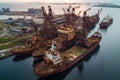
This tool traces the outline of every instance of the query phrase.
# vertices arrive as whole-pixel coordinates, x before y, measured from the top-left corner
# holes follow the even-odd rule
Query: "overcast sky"
[[[38,0],[0,0],[0,2],[33,2]]]
[[[109,2],[120,3],[120,0],[0,0],[0,2]]]

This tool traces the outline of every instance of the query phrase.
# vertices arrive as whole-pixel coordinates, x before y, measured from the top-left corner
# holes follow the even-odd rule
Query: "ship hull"
[[[43,73],[39,73],[34,70],[34,72],[39,78],[44,77],[49,77],[55,75],[56,75],[65,71],[73,66],[78,62],[80,61],[88,55],[94,50],[98,47],[99,43],[98,41],[97,43],[92,46],[89,48],[88,49],[88,50],[83,53],[83,54],[79,56],[74,60],[70,63],[66,65],[63,65],[57,69],[51,72]]]
[[[105,22],[107,23],[104,22],[102,23],[100,23],[100,28],[106,28],[112,24],[112,22],[109,23]]]
[[[18,51],[20,52],[14,51],[14,49],[10,51],[16,56],[20,56],[31,55],[33,51],[34,51],[39,47],[35,47],[33,48],[29,49],[31,50],[25,51]]]
[[[34,55],[34,62],[36,62],[42,60],[44,56],[44,53],[43,55],[37,56],[35,57]]]
[[[100,25],[100,28],[107,28],[113,23],[113,19],[109,20],[109,22],[102,22],[98,25]]]
[[[95,14],[97,15],[94,15],[90,17],[85,21],[83,22],[83,26],[91,30],[92,29],[94,28],[97,23],[98,23],[100,18],[99,19],[99,14]]]

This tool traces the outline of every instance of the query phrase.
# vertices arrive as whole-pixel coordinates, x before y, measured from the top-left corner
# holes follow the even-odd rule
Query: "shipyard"
[[[11,51],[15,56],[19,57],[27,55],[31,55],[33,56],[35,61],[38,61],[40,57],[41,58],[43,59],[43,62],[38,64],[38,63],[33,65],[34,71],[35,73],[38,77],[51,76],[57,73],[59,73],[59,69],[62,72],[68,69],[74,65],[76,63],[81,60],[84,56],[88,54],[98,46],[100,41],[102,38],[101,34],[98,31],[91,36],[91,37],[87,39],[87,34],[91,29],[95,27],[99,20],[99,16],[102,10],[103,9],[98,10],[95,15],[90,16],[89,17],[87,13],[90,9],[91,11],[91,8],[86,9],[83,13],[83,17],[82,17],[78,15],[82,12],[80,10],[78,14],[75,13],[75,12],[77,8],[80,8],[80,6],[71,7],[73,6],[71,5],[69,5],[67,9],[63,8],[64,14],[56,15],[53,11],[51,6],[49,4],[48,7],[48,13],[46,13],[46,11],[44,7],[42,5],[41,9],[37,10],[37,12],[40,10],[42,10],[38,13],[43,20],[43,27],[39,29],[38,28],[39,24],[33,20],[30,21],[32,21],[30,26],[33,26],[34,31],[31,31],[32,36],[31,39],[27,40],[23,46],[19,46],[15,48],[14,47]],[[9,18],[5,23],[9,25],[15,26],[16,25],[22,26],[22,24],[20,25],[20,23],[21,22],[26,21],[26,19],[17,19],[17,21],[16,21],[13,19]],[[9,28],[9,33],[15,36],[21,36],[24,34],[22,30],[26,30],[23,28],[21,30],[18,28]],[[28,11],[32,13],[33,15],[31,16],[36,16],[36,13],[33,13],[35,11],[36,12],[36,9],[28,9]],[[46,66],[46,68],[48,71],[44,71],[44,67]],[[18,24],[14,24],[14,22],[17,22]],[[20,33],[18,34],[14,33],[16,32]],[[60,66],[58,69],[57,66]],[[49,69],[47,69],[48,66]],[[8,7],[6,10],[7,11]],[[50,47],[51,45],[51,49]]]
[[[54,3],[44,4],[40,3],[39,5],[37,2],[36,7],[32,6],[28,6],[23,10],[14,10],[14,8],[4,7],[0,7],[0,17],[3,16],[4,18],[0,20],[0,53],[1,67],[3,67],[2,65],[8,64],[9,66],[14,68],[10,70],[8,69],[2,69],[4,70],[2,75],[4,75],[4,71],[9,70],[8,73],[15,69],[17,72],[16,77],[12,75],[8,77],[14,80],[21,76],[20,80],[21,79],[35,79],[40,80],[59,79],[67,80],[70,79],[76,79],[75,77],[79,72],[79,76],[82,76],[82,71],[86,70],[86,68],[90,66],[90,72],[86,71],[90,74],[93,74],[92,70],[94,71],[99,68],[97,68],[98,64],[101,66],[100,60],[102,60],[101,55],[104,53],[103,48],[107,53],[107,48],[105,47],[111,43],[108,42],[114,39],[115,39],[112,34],[112,37],[108,37],[107,33],[109,34],[110,30],[117,28],[115,27],[114,27],[116,20],[113,14],[114,13],[107,12],[107,9],[103,7],[97,6],[96,8],[95,4],[100,4],[98,3],[62,3]],[[95,57],[95,59],[92,64],[88,62],[94,59]],[[11,63],[4,63],[1,61],[7,61]],[[21,68],[18,66],[23,66],[24,70]],[[24,76],[27,75],[26,77],[22,78],[22,76]],[[28,75],[33,75],[29,78]],[[8,78],[3,77],[3,79],[7,79]],[[118,40],[116,37],[116,41]],[[31,69],[28,71],[26,70]],[[72,74],[75,73],[76,75]],[[9,64],[14,64],[12,65]]]

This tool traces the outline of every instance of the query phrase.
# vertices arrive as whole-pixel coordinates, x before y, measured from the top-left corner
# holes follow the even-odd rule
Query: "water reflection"
[[[107,32],[107,28],[103,29],[99,28],[101,29],[99,29],[101,33],[105,34]]]
[[[83,62],[80,62],[77,67],[80,73],[82,73],[82,72],[84,68]]]
[[[95,50],[94,50],[88,55],[83,59],[87,62],[88,62],[92,56],[97,54],[98,53],[100,49],[100,45],[99,44]]]
[[[32,56],[30,55],[27,55],[23,56],[15,56],[13,59],[14,62],[20,61],[28,58]]]

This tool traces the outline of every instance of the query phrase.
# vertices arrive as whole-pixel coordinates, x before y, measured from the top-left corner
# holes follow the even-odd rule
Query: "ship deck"
[[[87,52],[87,48],[83,47],[73,46],[73,47],[64,52],[63,52],[61,56],[63,57],[63,61],[65,57],[66,58],[68,59],[68,62],[71,62],[72,61],[79,56],[83,55],[85,52],[86,50]]]
[[[57,70],[55,69],[61,66],[61,65],[65,65],[70,63],[74,60],[79,56],[82,56],[88,49],[84,47],[74,46],[73,47],[69,49],[62,53],[61,52],[62,60],[63,58],[62,64],[58,65],[57,64],[55,68],[55,65],[54,67],[49,65],[45,63],[45,62],[44,60],[41,64],[37,64],[36,67],[37,68],[34,68],[36,73],[37,71],[39,74],[39,71],[41,71],[45,73],[48,72],[55,70]]]

